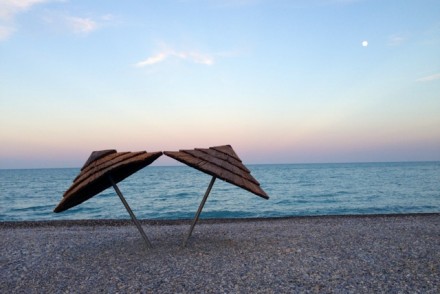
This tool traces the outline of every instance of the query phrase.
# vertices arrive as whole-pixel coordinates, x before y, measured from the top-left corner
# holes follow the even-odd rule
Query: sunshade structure
[[[100,151],[94,151],[81,169],[80,173],[74,180],[70,188],[65,192],[61,201],[54,210],[54,212],[61,212],[80,204],[108,188],[112,185],[131,217],[148,246],[151,247],[151,244],[121,192],[116,184],[136,172],[150,164],[163,154],[160,152],[148,152],[144,151],[136,152],[118,152],[115,150],[104,150]]]
[[[170,151],[165,151],[164,154],[194,168],[195,168],[212,176],[211,181],[199,207],[187,236],[183,244],[185,247],[199,218],[201,212],[208,197],[216,178],[220,178],[221,179],[255,194],[265,199],[269,199],[268,196],[260,186],[259,182],[254,178],[230,145],[224,145],[204,149],[202,148],[198,148],[190,150]]]

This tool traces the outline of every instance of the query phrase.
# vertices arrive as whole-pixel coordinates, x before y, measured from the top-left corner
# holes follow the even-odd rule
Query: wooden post
[[[139,222],[136,218],[133,212],[118,187],[111,176],[112,175],[108,175],[108,178],[110,181],[117,194],[127,210],[136,226],[145,242],[147,244],[147,248],[152,248],[152,246],[149,240],[141,226]]]
[[[216,177],[214,176],[213,176],[209,185],[201,202],[199,207],[192,224],[188,234],[186,238],[183,243],[183,247],[186,247],[187,242],[190,237],[195,226],[199,218],[201,212],[203,208],[211,190],[215,181]]]

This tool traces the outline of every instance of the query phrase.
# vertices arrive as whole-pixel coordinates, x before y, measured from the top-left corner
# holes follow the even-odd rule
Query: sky
[[[165,0],[124,1],[0,0],[0,168],[81,167],[93,150],[114,149],[121,151],[169,151],[230,144],[246,164],[418,161],[439,161],[440,156],[440,3],[436,0]],[[162,156],[157,164],[174,164]]]

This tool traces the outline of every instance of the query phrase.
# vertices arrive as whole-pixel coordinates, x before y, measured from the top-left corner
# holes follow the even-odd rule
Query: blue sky
[[[158,151],[231,144],[246,163],[291,163],[440,160],[440,6],[438,1],[314,0],[304,1],[226,0],[120,1],[0,0],[0,168],[69,167],[81,166],[92,150],[106,149]]]

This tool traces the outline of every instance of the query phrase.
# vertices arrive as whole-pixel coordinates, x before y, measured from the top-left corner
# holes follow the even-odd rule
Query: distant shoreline
[[[245,162],[247,166],[274,165],[331,165],[336,164],[334,165],[357,164],[397,164],[406,163],[410,164],[415,163],[440,163],[440,160],[409,160],[407,161],[369,161],[361,162],[363,161],[355,162],[356,161],[350,162],[307,162],[299,163],[301,162],[295,163],[251,163]],[[12,167],[0,168],[0,171],[5,170],[34,170],[57,169],[78,169],[78,170],[82,167],[80,166],[76,167]],[[164,167],[188,167],[183,164],[169,164],[171,165],[164,164],[162,165],[153,163],[147,168]]]
[[[233,223],[253,222],[266,221],[276,221],[302,219],[326,219],[349,218],[367,218],[386,218],[397,217],[401,218],[427,216],[440,216],[440,212],[435,213],[407,213],[385,214],[359,214],[337,215],[316,215],[275,217],[239,218],[213,218],[199,219],[198,224]],[[21,228],[44,227],[60,227],[64,226],[68,227],[75,226],[120,226],[133,225],[133,222],[129,219],[82,219],[80,220],[50,220],[28,221],[0,221],[0,228]],[[168,219],[170,220],[137,219],[144,225],[153,225],[157,226],[176,225],[190,225],[193,219]]]

